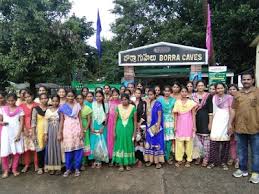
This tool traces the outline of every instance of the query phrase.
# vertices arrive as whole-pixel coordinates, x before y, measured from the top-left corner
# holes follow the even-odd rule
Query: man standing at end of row
[[[256,89],[253,85],[255,80],[253,74],[247,73],[242,75],[242,79],[243,89],[238,92],[237,93],[234,98],[233,106],[232,107],[234,123],[234,131],[237,135],[238,145],[239,169],[232,175],[237,178],[244,177],[248,176],[248,144],[250,144],[252,157],[252,177],[248,180],[252,183],[259,183],[259,89]]]

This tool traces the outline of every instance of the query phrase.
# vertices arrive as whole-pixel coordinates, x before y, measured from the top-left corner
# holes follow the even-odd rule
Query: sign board
[[[210,66],[209,69],[209,85],[219,83],[219,82],[226,83],[226,79],[227,67],[225,66]]]
[[[203,49],[194,47],[186,46],[175,44],[163,42],[158,42],[160,43],[153,44],[124,51],[119,52],[119,66],[150,66],[148,65],[157,66],[162,66],[183,65],[208,65],[208,54],[207,49]]]

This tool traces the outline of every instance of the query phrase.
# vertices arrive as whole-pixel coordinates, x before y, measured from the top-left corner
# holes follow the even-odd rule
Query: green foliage
[[[115,7],[113,11],[118,17],[112,27],[113,31],[116,35],[112,42],[119,44],[118,51],[140,46],[161,41],[198,47],[205,48],[205,43],[206,29],[203,6],[204,0],[140,0],[131,0],[127,1],[121,0],[115,0]],[[255,61],[255,53],[254,48],[250,48],[249,45],[252,41],[259,33],[259,2],[255,0],[219,0],[215,1],[211,1],[212,17],[212,30],[216,62],[226,65],[230,68],[237,72],[252,66]]]
[[[27,81],[33,85],[39,82],[47,82],[70,83],[73,71],[86,66],[88,58],[84,55],[89,47],[85,42],[93,33],[92,23],[86,21],[86,18],[79,18],[75,16],[67,17],[72,4],[67,0],[54,0],[28,1],[2,0],[0,3],[0,68],[5,74],[7,79],[16,82],[20,82]]]

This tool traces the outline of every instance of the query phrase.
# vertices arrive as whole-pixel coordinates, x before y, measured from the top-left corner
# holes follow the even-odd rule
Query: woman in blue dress
[[[162,167],[161,163],[164,163],[164,134],[163,123],[162,106],[160,102],[156,100],[155,96],[155,92],[152,88],[148,91],[147,108],[147,128],[146,135],[145,150],[144,159],[147,163],[146,162],[146,166],[150,166],[155,163],[157,169],[159,169]]]

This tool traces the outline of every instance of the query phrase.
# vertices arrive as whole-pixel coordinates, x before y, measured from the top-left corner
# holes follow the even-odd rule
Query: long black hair
[[[103,99],[102,100],[102,104],[104,113],[106,113],[104,101],[104,93],[103,92],[98,90],[97,92],[96,90],[95,97],[97,93],[98,95],[98,93],[102,95]]]

